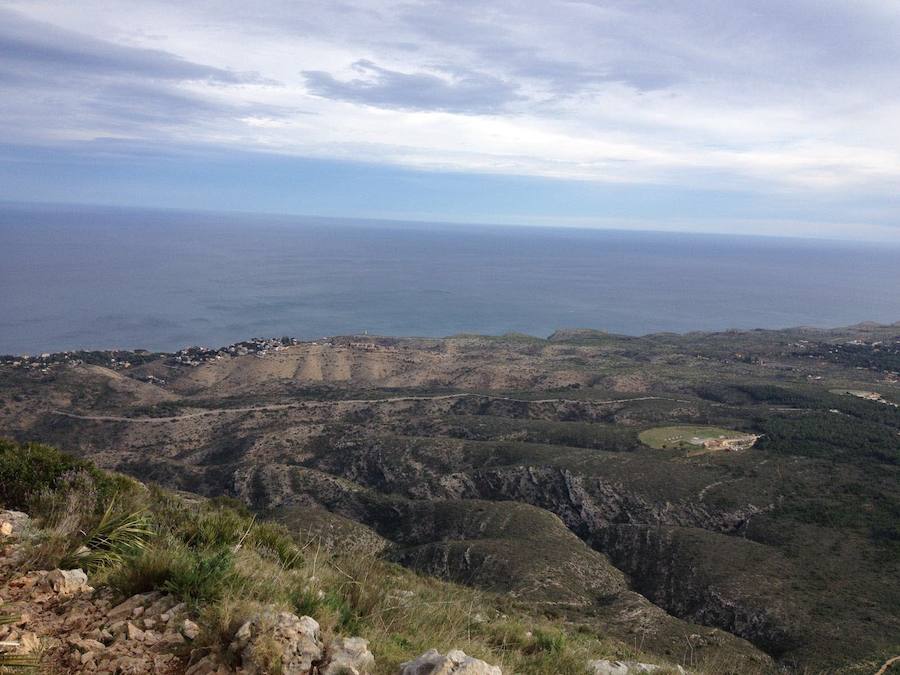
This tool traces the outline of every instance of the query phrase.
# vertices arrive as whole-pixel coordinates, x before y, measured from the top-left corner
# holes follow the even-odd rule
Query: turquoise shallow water
[[[96,208],[28,207],[0,205],[0,354],[85,348],[125,348],[174,349],[193,344],[217,346],[254,336],[287,335],[309,338],[366,331],[386,335],[442,336],[464,331],[493,334],[515,331],[544,336],[561,327],[589,327],[630,334],[653,332],[812,325],[830,327],[870,320],[886,322],[900,321],[900,246],[806,240],[639,232],[386,223],[275,216],[249,216]]]

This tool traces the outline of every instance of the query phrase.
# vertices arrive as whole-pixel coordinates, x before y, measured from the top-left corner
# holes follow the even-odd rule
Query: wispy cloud
[[[900,179],[900,40],[900,7],[892,0],[736,0],[559,0],[529,4],[508,0],[355,0],[264,3],[154,0],[126,6],[101,0],[12,0],[0,18],[0,131],[13,141],[49,144],[62,140],[120,139],[132,142],[205,143],[219,147],[331,159],[350,159],[422,169],[538,176],[619,184],[656,184],[749,191],[761,195],[806,194],[811,203],[828,193],[889,197]]]
[[[318,71],[303,71],[309,92],[318,96],[388,108],[458,112],[463,113],[498,113],[509,103],[518,99],[515,86],[495,77],[472,71],[436,74],[425,72],[405,73],[381,67],[371,61],[363,59],[352,64],[353,70],[360,76],[351,80],[338,80],[328,72]]]

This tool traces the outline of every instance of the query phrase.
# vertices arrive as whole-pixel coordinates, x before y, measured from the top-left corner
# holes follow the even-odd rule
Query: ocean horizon
[[[544,337],[561,328],[590,328],[625,334],[812,326],[826,328],[871,321],[890,323],[900,320],[900,245],[808,239],[532,226],[469,225],[101,207],[3,204],[0,215],[0,354],[88,349],[145,349],[169,351],[192,345],[220,346],[255,336],[289,336],[305,339],[351,334],[438,337],[461,333],[499,334],[515,332]]]

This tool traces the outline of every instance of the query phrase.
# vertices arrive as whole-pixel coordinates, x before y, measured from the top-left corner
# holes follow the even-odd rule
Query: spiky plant
[[[95,570],[121,563],[125,557],[146,549],[150,539],[154,534],[150,521],[141,511],[117,513],[115,500],[111,500],[97,525],[90,531],[85,534],[84,542],[65,556],[60,565],[67,568],[78,567],[89,570]]]
[[[39,657],[31,654],[12,654],[0,652],[0,673],[25,672],[37,672],[40,664]],[[2,611],[2,606],[0,606],[0,626],[18,623],[21,617],[17,615]],[[17,646],[17,643],[4,643],[0,642],[0,649]]]

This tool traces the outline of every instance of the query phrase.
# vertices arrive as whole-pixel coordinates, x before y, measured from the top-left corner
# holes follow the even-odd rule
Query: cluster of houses
[[[62,366],[73,366],[83,364],[99,365],[116,370],[127,369],[142,362],[151,353],[145,350],[129,351],[73,351],[50,353],[45,352],[34,356],[26,354],[17,356],[9,355],[0,356],[0,367],[4,367],[39,371],[45,373]]]
[[[263,357],[269,353],[282,350],[290,346],[300,344],[297,338],[283,337],[281,338],[254,338],[217,349],[198,346],[183,349],[173,355],[172,359],[176,364],[192,366],[198,366],[204,363],[230,357],[252,355]]]
[[[0,367],[34,370],[41,372],[47,372],[56,367],[67,365],[77,365],[85,363],[102,366],[115,370],[127,369],[151,359],[161,356],[142,349],[138,349],[131,351],[72,351],[34,355],[0,355]],[[254,338],[217,349],[195,346],[183,349],[171,356],[171,361],[181,365],[198,366],[203,363],[229,357],[249,355],[264,356],[270,352],[282,350],[289,346],[299,344],[297,338],[284,337],[280,338]]]
[[[76,365],[83,363],[77,352],[47,353],[46,352],[35,356],[25,354],[17,356],[7,355],[0,356],[0,367],[32,370],[47,373],[54,367],[67,364]]]
[[[75,351],[14,356],[10,355],[0,355],[0,367],[19,368],[48,372],[54,367],[62,365],[78,365],[84,363],[103,366],[115,370],[127,369],[163,355],[140,349],[129,351]],[[195,367],[208,362],[232,357],[254,355],[261,358],[272,352],[276,352],[301,343],[297,338],[283,337],[279,338],[254,338],[219,348],[200,346],[187,347],[168,357],[171,364]],[[333,346],[341,346],[370,351],[395,349],[391,340],[363,338],[349,336],[342,338],[324,338],[318,343]],[[138,378],[147,381],[150,376]]]

